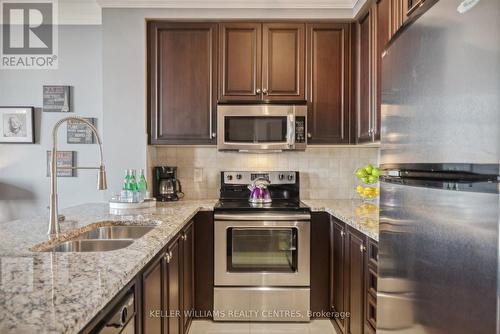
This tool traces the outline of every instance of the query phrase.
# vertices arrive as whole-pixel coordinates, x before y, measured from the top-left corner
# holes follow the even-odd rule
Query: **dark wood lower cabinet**
[[[162,278],[164,269],[163,266],[163,258],[161,257],[153,261],[142,274],[142,333],[163,334],[162,315],[163,306],[162,293]]]
[[[352,334],[375,333],[376,327],[376,299],[377,279],[376,256],[378,252],[377,243],[360,232],[331,216],[330,229],[330,275],[331,279],[330,288],[330,298],[331,310],[334,311],[332,322],[339,333]],[[345,313],[350,314],[344,318]]]
[[[182,294],[183,298],[183,312],[182,316],[184,333],[187,333],[193,316],[194,306],[194,230],[194,223],[190,223],[185,229],[181,237],[182,243],[182,250],[183,260],[182,258],[183,276]]]
[[[198,317],[208,317],[213,310],[214,288],[214,260],[213,256],[214,252],[214,225],[213,212],[209,211],[202,211],[197,214],[195,218],[195,254],[194,258],[195,264],[195,296],[195,308]]]
[[[331,279],[330,294],[330,303],[331,309],[334,313],[334,321],[341,333],[346,333],[347,329],[347,318],[339,315],[346,312],[345,264],[345,224],[331,217],[331,229],[330,233],[331,237],[331,262],[330,266],[331,270],[330,275]]]
[[[164,277],[164,299],[167,303],[163,305],[168,313],[164,318],[166,331],[164,329],[164,334],[183,334],[182,313],[182,301],[181,288],[182,274],[181,270],[182,260],[180,253],[181,252],[180,237],[178,237],[168,248],[165,258],[166,274]]]
[[[194,266],[195,260],[194,256],[195,224],[191,221],[167,246],[164,251],[160,252],[146,267],[140,275],[142,289],[138,303],[141,311],[141,333],[146,334],[184,334],[188,332],[191,323],[194,306],[195,287]]]
[[[313,317],[321,317],[322,311],[325,315],[329,310],[329,304],[330,272],[324,269],[329,267],[330,260],[329,243],[329,233],[330,223],[329,214],[324,212],[312,212],[310,236],[311,253],[310,270],[310,308],[313,313]]]
[[[360,235],[350,228],[347,228],[347,247],[348,265],[347,269],[348,275],[347,285],[349,289],[348,307],[350,315],[349,326],[349,333],[356,334],[363,334],[364,320],[365,278],[365,268],[366,264],[365,257],[366,242],[364,236]]]

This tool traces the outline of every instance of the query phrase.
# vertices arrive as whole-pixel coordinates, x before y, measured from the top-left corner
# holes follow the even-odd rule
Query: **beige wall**
[[[148,150],[148,167],[165,165],[178,167],[179,177],[187,199],[218,198],[218,194],[220,182],[220,171],[227,170],[249,170],[253,171],[282,170],[298,170],[301,174],[301,199],[348,199],[353,197],[355,181],[353,173],[354,169],[367,163],[377,164],[380,150],[376,147],[315,147],[309,148],[304,152],[289,152],[270,154],[255,154],[224,152],[219,152],[216,148],[206,147],[188,147],[150,146]],[[194,168],[203,168],[203,182],[194,182]]]

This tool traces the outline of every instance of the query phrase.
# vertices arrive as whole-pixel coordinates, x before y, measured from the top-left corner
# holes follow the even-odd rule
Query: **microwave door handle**
[[[293,149],[295,142],[295,118],[293,113],[289,113],[291,114],[288,114],[288,120],[287,139],[287,144],[289,149]]]

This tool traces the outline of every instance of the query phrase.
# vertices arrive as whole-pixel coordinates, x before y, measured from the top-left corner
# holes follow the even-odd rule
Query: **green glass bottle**
[[[129,187],[128,191],[129,190],[133,192],[139,191],[138,190],[137,179],[136,175],[136,171],[134,170],[132,170],[130,178]]]
[[[129,170],[126,170],[125,173],[125,175],[123,183],[122,190],[126,191],[127,190],[128,190],[130,176],[129,178]]]
[[[147,186],[147,182],[144,173],[144,169],[141,169],[141,172],[140,177],[138,183],[138,190],[141,192],[146,193],[148,187]]]

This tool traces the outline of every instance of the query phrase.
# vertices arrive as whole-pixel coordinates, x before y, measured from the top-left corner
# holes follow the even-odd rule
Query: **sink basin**
[[[46,250],[48,252],[97,252],[110,251],[119,249],[124,248],[132,244],[135,241],[128,239],[117,240],[72,240],[64,242]]]
[[[83,233],[78,236],[78,239],[136,239],[140,238],[150,231],[154,229],[154,226],[106,226],[104,227],[99,227],[93,230]]]

